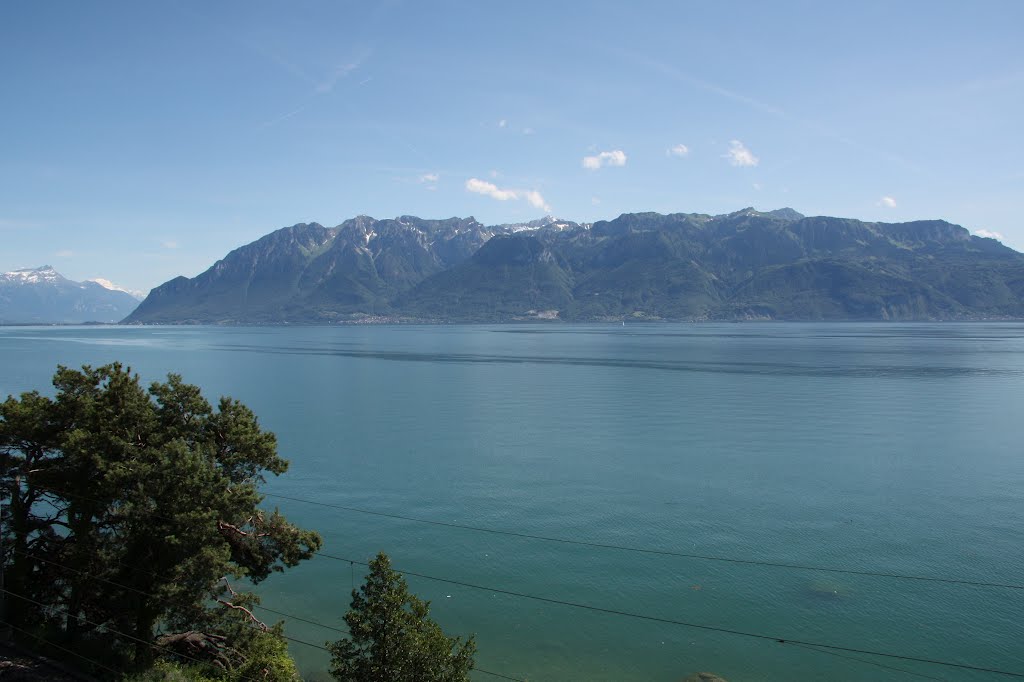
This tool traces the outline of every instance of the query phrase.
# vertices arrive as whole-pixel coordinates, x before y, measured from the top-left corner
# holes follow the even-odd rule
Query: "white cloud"
[[[495,184],[475,178],[467,180],[465,186],[468,191],[489,196],[500,201],[505,201],[519,198],[518,194],[513,190],[505,190],[498,188]]]
[[[498,123],[498,127],[501,128],[505,128],[507,125],[507,120],[505,119],[500,119]]]
[[[670,156],[683,157],[687,156],[689,153],[689,148],[684,144],[678,144],[671,147],[666,150],[666,154]]]
[[[534,207],[550,213],[551,209],[543,197],[538,191],[534,190],[502,189],[492,183],[476,178],[471,178],[465,182],[466,190],[493,198],[500,201],[517,200],[524,200]]]
[[[582,161],[583,168],[595,170],[605,166],[613,166],[620,167],[625,165],[627,160],[626,154],[621,150],[614,150],[610,151],[601,152],[592,156],[585,156]]]
[[[995,239],[999,241],[1005,241],[1004,237],[1001,233],[987,230],[983,229],[979,229],[974,232],[976,236]]]
[[[435,173],[427,173],[419,176],[418,179],[418,183],[437,183],[439,180],[439,174]]]
[[[540,193],[535,190],[529,190],[523,193],[523,195],[527,202],[531,204],[534,207],[546,211],[550,211],[550,207],[546,202]]]
[[[738,140],[730,140],[730,148],[724,156],[733,166],[740,167],[753,167],[759,165],[759,158],[756,156]]]
[[[897,204],[896,200],[890,196],[884,196],[879,200],[878,205],[887,208],[896,208]]]

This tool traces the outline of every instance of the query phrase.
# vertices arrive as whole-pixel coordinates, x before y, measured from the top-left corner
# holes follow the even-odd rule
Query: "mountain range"
[[[408,216],[380,221],[363,215],[333,227],[305,223],[283,228],[235,250],[195,278],[178,277],[154,289],[124,322],[278,324],[377,321],[481,322],[555,318],[565,320],[727,320],[750,319],[811,320],[911,320],[1024,318],[1024,256],[995,240],[971,235],[965,228],[940,220],[880,223],[829,217],[806,217],[789,208],[763,212],[750,208],[724,215],[635,213],[587,225],[549,218],[528,223],[486,226],[470,217],[434,221]]]
[[[50,266],[46,265],[41,267],[16,270],[0,273],[0,324],[40,324],[96,322],[111,323],[119,321],[133,311],[139,302],[137,297],[105,280],[77,282],[67,279]]]

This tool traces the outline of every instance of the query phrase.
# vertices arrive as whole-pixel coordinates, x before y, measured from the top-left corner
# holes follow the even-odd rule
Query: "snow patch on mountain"
[[[138,304],[138,296],[119,288],[112,288],[98,282],[68,280],[49,265],[36,268],[24,268],[0,273],[0,324],[54,324],[113,323],[125,318]]]
[[[118,291],[129,294],[134,298],[141,301],[145,298],[146,292],[128,289],[114,283],[109,280],[102,278],[93,278],[84,281],[96,283],[106,289],[113,291]]]
[[[49,265],[36,268],[26,268],[5,272],[1,275],[3,281],[16,284],[28,284],[55,283],[65,279]]]

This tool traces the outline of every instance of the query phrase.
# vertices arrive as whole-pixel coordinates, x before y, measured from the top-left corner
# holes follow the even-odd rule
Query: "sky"
[[[647,2],[512,3],[383,1],[91,2],[48,0],[0,2],[0,271],[50,264],[70,279],[103,278],[143,292],[177,275],[196,276],[228,252],[282,226],[308,221],[332,226],[357,215],[438,218],[474,216],[486,224],[526,221],[548,214],[585,223],[636,211],[726,213],[750,206],[889,222],[941,218],[1024,250],[1024,40],[1024,2]]]

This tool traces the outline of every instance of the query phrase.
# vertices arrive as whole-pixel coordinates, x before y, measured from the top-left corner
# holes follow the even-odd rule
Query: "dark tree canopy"
[[[258,582],[313,555],[320,546],[320,536],[290,524],[279,512],[262,510],[259,489],[267,473],[280,475],[289,464],[277,454],[275,435],[262,429],[253,413],[238,401],[222,397],[215,407],[176,374],[145,389],[129,369],[113,364],[76,370],[60,367],[53,378],[55,392],[52,398],[33,391],[0,403],[0,484],[5,502],[2,517],[7,621],[22,630],[39,634],[63,647],[88,652],[120,667],[144,667],[163,651],[192,643],[194,657],[214,661],[222,671],[242,671],[250,658],[245,649],[262,646],[281,633],[263,627],[250,612],[256,596],[239,591],[238,581]],[[202,639],[208,655],[195,648]]]
[[[351,606],[345,617],[350,633],[349,637],[328,645],[332,657],[331,674],[341,682],[466,682],[474,665],[475,642],[472,636],[465,643],[459,638],[447,637],[438,624],[429,618],[429,604],[410,593],[403,577],[392,569],[387,554],[381,553],[370,563],[370,571],[359,590],[353,590]]]

